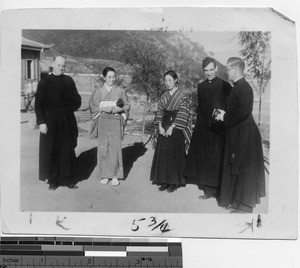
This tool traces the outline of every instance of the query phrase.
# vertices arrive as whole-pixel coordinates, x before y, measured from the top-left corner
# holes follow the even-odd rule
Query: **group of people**
[[[265,196],[265,182],[263,153],[260,132],[252,116],[253,104],[253,90],[243,76],[245,65],[243,60],[235,57],[228,59],[227,66],[228,80],[232,82],[233,87],[227,82],[217,77],[218,66],[213,58],[208,57],[203,60],[202,65],[206,80],[198,85],[197,92],[198,101],[196,125],[191,132],[191,115],[190,102],[186,95],[179,89],[177,74],[171,70],[165,74],[165,83],[168,90],[161,98],[158,104],[157,114],[154,122],[158,129],[158,137],[151,170],[151,180],[158,185],[160,191],[174,192],[178,188],[185,185],[188,179],[194,180],[205,193],[199,197],[202,199],[217,198],[219,205],[229,209],[233,212],[252,212],[254,207],[260,202],[260,198]]]
[[[206,80],[198,85],[198,96],[197,119],[194,129],[192,129],[191,103],[189,97],[179,88],[177,73],[171,70],[165,73],[164,78],[167,91],[160,98],[154,123],[158,133],[156,146],[152,162],[150,178],[153,183],[158,185],[160,191],[174,192],[180,187],[185,186],[188,179],[195,180],[204,193],[200,198],[205,199],[213,197],[217,198],[219,205],[230,209],[234,212],[252,212],[255,206],[265,194],[265,184],[263,154],[260,133],[252,115],[253,103],[253,90],[243,75],[245,64],[241,58],[230,58],[227,63],[228,80],[232,82],[233,87],[227,82],[217,77],[218,67],[214,58],[206,57],[202,64]],[[58,55],[53,62],[53,72],[40,82],[37,89],[35,105],[37,121],[40,131],[39,168],[39,179],[48,182],[50,191],[60,186],[66,186],[72,189],[77,189],[75,180],[78,172],[76,161],[75,148],[77,144],[78,130],[74,113],[81,105],[81,98],[71,77],[64,74],[66,61],[64,57]],[[104,84],[91,95],[89,106],[92,118],[91,137],[97,139],[98,143],[97,161],[98,177],[101,184],[107,184],[111,181],[112,186],[117,186],[124,177],[122,153],[122,142],[124,135],[124,128],[129,115],[130,105],[124,89],[116,85],[116,71],[110,67],[106,67],[103,71]]]
[[[52,73],[40,81],[36,95],[35,107],[37,122],[40,132],[39,161],[39,179],[48,183],[50,190],[55,190],[60,186],[66,186],[71,189],[77,189],[76,182],[78,179],[78,166],[75,153],[75,149],[77,145],[78,132],[77,123],[74,113],[81,105],[81,98],[71,77],[64,74],[66,63],[66,59],[61,56],[57,56],[54,61]],[[119,179],[123,179],[122,141],[124,133],[124,128],[130,106],[124,89],[115,85],[116,77],[116,72],[113,68],[107,67],[103,71],[103,77],[105,81],[102,87],[96,90],[92,95],[89,102],[90,111],[92,116],[91,137],[98,140],[98,150],[97,157],[98,177],[102,184],[107,184],[111,179],[112,185],[117,186],[119,183]]]

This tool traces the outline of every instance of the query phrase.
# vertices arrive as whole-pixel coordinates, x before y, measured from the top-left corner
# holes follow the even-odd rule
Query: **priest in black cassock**
[[[197,115],[197,119],[195,127],[193,131],[191,142],[188,154],[184,173],[185,177],[190,178],[197,182],[200,189],[204,190],[204,195],[202,195],[198,198],[206,199],[217,196],[219,183],[221,173],[221,168],[223,152],[224,138],[225,133],[222,122],[216,122],[212,116],[215,109],[226,110],[226,101],[229,95],[232,86],[227,82],[217,77],[218,68],[215,59],[208,57],[203,60],[202,65],[205,75],[207,79],[198,85],[197,92],[198,100]]]
[[[78,131],[77,122],[73,112],[81,106],[81,98],[77,90],[74,82],[72,78],[64,74],[66,61],[63,56],[57,56],[53,63],[53,73],[41,80],[38,86],[36,96],[35,107],[37,122],[40,132],[39,163],[39,179],[48,182],[50,190],[54,190],[60,186],[66,186],[72,189],[76,189],[75,180],[78,168],[76,161],[75,148],[77,144]]]
[[[260,198],[265,196],[265,180],[263,154],[261,138],[261,135],[252,115],[253,105],[253,91],[250,85],[245,79],[243,75],[245,64],[243,60],[239,58],[234,57],[227,60],[227,71],[228,77],[234,84],[229,97],[227,111],[221,111],[216,120],[222,120],[226,128],[226,141],[221,186],[221,190],[219,200],[219,206],[232,208],[232,212],[245,212],[251,213],[256,205],[260,203]]]

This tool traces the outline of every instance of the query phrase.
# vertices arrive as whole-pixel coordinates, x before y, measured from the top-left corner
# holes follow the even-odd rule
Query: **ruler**
[[[98,238],[76,237],[15,237],[1,237],[0,246],[0,268],[52,268],[56,267],[60,268],[71,267],[77,268],[90,267],[111,268],[128,267],[177,268],[183,267],[182,260],[182,247],[180,239],[158,238],[149,238],[145,239],[139,238]]]

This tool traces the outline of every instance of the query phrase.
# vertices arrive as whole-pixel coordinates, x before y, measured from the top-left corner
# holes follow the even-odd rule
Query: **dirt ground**
[[[47,184],[38,179],[38,154],[39,132],[30,128],[31,122],[35,115],[34,113],[28,112],[26,113],[21,113],[21,156],[20,179],[20,209],[23,211],[52,211],[85,212],[135,212],[206,213],[229,213],[229,211],[219,207],[215,199],[204,200],[200,200],[198,196],[204,193],[192,182],[172,193],[158,191],[157,186],[150,183],[150,170],[154,151],[149,143],[144,146],[141,142],[141,138],[138,131],[134,131],[134,127],[127,126],[132,131],[127,131],[123,143],[123,156],[125,179],[121,182],[119,186],[101,185],[96,177],[96,164],[97,146],[96,141],[89,139],[90,121],[80,119],[78,124],[79,132],[78,145],[76,150],[80,171],[81,169],[80,180],[77,184],[79,188],[75,190],[64,187],[60,187],[54,191],[50,191]],[[266,197],[261,199],[261,203],[255,209],[254,213],[262,213],[267,212],[268,202]],[[145,136],[142,141],[145,143],[149,136]],[[86,116],[82,112],[81,119]]]

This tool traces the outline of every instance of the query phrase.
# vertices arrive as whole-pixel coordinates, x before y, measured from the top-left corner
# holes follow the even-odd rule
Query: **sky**
[[[225,65],[229,57],[236,56],[240,56],[239,52],[241,48],[238,43],[238,32],[214,32],[187,32],[186,35],[193,41],[200,43],[204,48],[207,53],[215,58],[221,63]],[[213,55],[210,54],[212,51]]]

